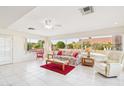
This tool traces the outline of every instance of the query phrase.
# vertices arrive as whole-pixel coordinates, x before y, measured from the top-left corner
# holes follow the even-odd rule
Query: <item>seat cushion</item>
[[[105,62],[108,63],[119,63],[119,60],[113,60],[109,59]]]
[[[99,63],[97,62],[95,65],[96,68],[102,71],[106,71],[107,64],[103,62]]]

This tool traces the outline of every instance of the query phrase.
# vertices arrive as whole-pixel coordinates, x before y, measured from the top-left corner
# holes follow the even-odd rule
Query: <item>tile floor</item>
[[[80,66],[78,66],[68,74],[65,76],[55,72],[50,71],[46,69],[40,67],[41,64],[44,64],[44,61],[34,61],[30,62],[25,62],[12,64],[0,66],[0,85],[3,86],[69,86],[67,85],[76,86],[90,86],[94,85],[96,86],[101,85],[105,86],[112,85],[112,86],[119,85],[117,86],[122,85],[120,86],[124,85],[124,72],[123,72],[120,74],[122,75],[117,78],[106,78],[96,73],[95,74],[94,68],[92,68],[84,66],[78,65]]]

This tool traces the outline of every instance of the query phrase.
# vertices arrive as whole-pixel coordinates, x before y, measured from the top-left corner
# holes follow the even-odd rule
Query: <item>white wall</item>
[[[120,27],[108,28],[105,29],[95,30],[88,31],[80,32],[70,34],[58,35],[49,37],[52,39],[57,39],[70,38],[74,38],[87,37],[98,36],[102,35],[100,36],[104,35],[102,36],[109,35],[115,35],[124,34],[124,26]]]
[[[13,63],[27,61],[36,59],[35,58],[35,53],[29,52],[26,51],[25,47],[26,41],[25,43],[26,38],[37,38],[42,39],[44,38],[37,35],[34,35],[30,34],[17,32],[3,29],[0,29],[0,34],[9,35],[12,37],[13,41],[13,48],[12,52],[13,56]]]
[[[34,60],[35,58],[35,54],[33,53],[26,52],[25,45],[25,37],[23,35],[19,35],[14,33],[13,38],[13,62],[18,62],[30,60]]]

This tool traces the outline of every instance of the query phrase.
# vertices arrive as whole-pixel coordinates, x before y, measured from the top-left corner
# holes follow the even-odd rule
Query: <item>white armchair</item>
[[[97,72],[107,77],[115,77],[119,76],[122,69],[122,65],[124,53],[120,51],[110,51],[108,55],[107,54],[107,59],[101,62],[96,62],[95,64],[95,68],[96,72]]]

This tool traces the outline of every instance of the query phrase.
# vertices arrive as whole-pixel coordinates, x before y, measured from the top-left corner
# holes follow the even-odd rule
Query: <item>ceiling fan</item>
[[[62,25],[58,24],[56,24],[54,20],[49,19],[45,19],[43,22],[44,28],[49,29],[54,29],[62,27]]]

